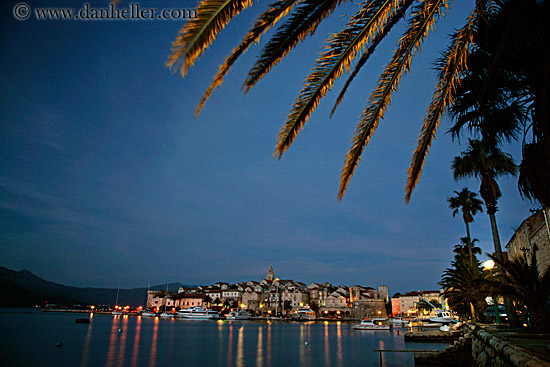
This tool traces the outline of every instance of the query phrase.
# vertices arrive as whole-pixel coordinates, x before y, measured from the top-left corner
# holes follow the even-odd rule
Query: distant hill
[[[41,278],[26,270],[18,271],[14,271],[0,266],[0,288],[2,291],[2,297],[0,297],[0,307],[23,307],[50,304],[54,304],[66,306],[81,305],[114,305],[116,299],[117,289],[101,288],[82,288],[63,285],[48,281]],[[145,304],[147,291],[147,286],[142,288],[120,289],[119,294],[119,305],[125,305],[136,306]],[[168,284],[168,289],[176,292],[179,287],[185,286],[178,282]],[[152,289],[159,290],[166,289],[166,284],[149,287]]]

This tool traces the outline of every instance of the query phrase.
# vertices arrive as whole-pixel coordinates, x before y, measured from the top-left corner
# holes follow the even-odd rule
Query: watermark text
[[[118,8],[113,3],[103,8],[91,7],[89,3],[84,3],[82,8],[78,9],[74,8],[59,8],[55,7],[47,8],[32,8],[26,3],[22,2],[15,5],[13,9],[13,14],[15,18],[22,21],[33,17],[37,20],[67,20],[86,21],[109,20],[173,20],[193,18],[197,17],[197,9],[166,8],[162,9],[142,7],[139,3],[131,3],[128,7],[122,8]]]

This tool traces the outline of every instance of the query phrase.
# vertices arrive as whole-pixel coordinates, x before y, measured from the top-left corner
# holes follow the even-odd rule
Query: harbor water
[[[379,353],[373,350],[433,349],[444,350],[446,344],[404,343],[403,335],[407,329],[395,329],[391,331],[359,331],[351,329],[351,324],[338,322],[311,322],[225,321],[167,319],[58,312],[43,312],[26,309],[0,309],[0,365],[13,367],[22,366],[105,366],[109,367],[128,366],[160,367],[181,366],[264,366],[271,367],[286,366],[414,366],[413,353],[384,353],[381,362]],[[76,318],[91,318],[90,324],[77,324]]]

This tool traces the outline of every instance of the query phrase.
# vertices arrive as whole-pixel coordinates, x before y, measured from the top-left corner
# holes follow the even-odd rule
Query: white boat
[[[296,311],[293,316],[293,319],[300,321],[306,321],[313,320],[317,319],[315,314],[311,309],[307,308],[301,308]]]
[[[160,314],[160,317],[163,318],[171,318],[176,316],[176,315],[172,313],[168,313],[164,312]]]
[[[399,326],[408,326],[410,322],[410,321],[402,319],[401,317],[394,317],[396,318],[391,318],[387,320],[387,323],[392,325]]]
[[[352,325],[352,328],[358,330],[390,330],[390,325],[385,324],[386,319],[363,319],[360,324],[356,324]]]
[[[448,323],[455,321],[455,319],[453,315],[449,310],[439,309],[436,307],[425,298],[421,296],[420,297],[421,299],[428,304],[433,307],[433,308],[428,319],[431,323],[447,324]]]
[[[145,317],[155,317],[156,315],[156,313],[153,313],[148,311],[144,311],[140,313],[140,316]]]
[[[195,307],[183,309],[177,312],[177,317],[187,319],[212,319],[216,320],[219,319],[219,315],[216,311],[199,306],[195,306]]]
[[[250,319],[250,315],[247,311],[240,309],[236,310],[234,310],[230,312],[230,313],[226,315],[226,320],[231,320],[229,321],[236,320],[246,320]]]
[[[455,321],[455,319],[451,312],[447,310],[437,309],[433,311],[433,316],[429,316],[429,320],[431,323],[435,323],[446,324]]]

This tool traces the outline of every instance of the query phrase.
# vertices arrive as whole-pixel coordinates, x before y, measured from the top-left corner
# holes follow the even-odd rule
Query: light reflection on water
[[[152,337],[150,353],[149,358],[149,367],[155,367],[156,365],[157,352],[158,334],[160,319],[155,317],[153,320],[154,323]]]
[[[133,345],[132,356],[132,357],[130,365],[132,367],[136,367],[138,364],[139,348],[139,344],[141,332],[141,328],[142,318],[143,317],[139,316],[136,321],[136,326]]]
[[[45,365],[90,367],[99,366],[163,367],[178,366],[234,366],[238,367],[255,366],[317,366],[336,367],[350,365],[379,366],[379,355],[373,349],[443,349],[444,345],[419,345],[404,343],[402,333],[383,331],[353,331],[350,324],[322,322],[294,323],[288,322],[240,321],[235,322],[217,321],[201,321],[115,316],[98,314],[93,316],[89,325],[75,324],[75,318],[82,318],[81,314],[25,312],[8,314],[0,309],[0,366],[26,366]],[[385,353],[383,366],[413,366],[411,354]],[[63,341],[63,348],[55,348],[56,341]]]
[[[87,367],[88,365],[89,354],[91,337],[93,328],[93,324],[91,322],[89,326],[88,325],[88,330],[86,334],[82,356],[81,362],[81,366],[83,367]],[[94,315],[92,312],[89,317],[92,319]]]
[[[256,365],[258,366],[262,366],[264,365],[263,360],[263,327],[259,326],[258,329],[257,345],[256,350]]]
[[[324,357],[325,367],[330,367],[330,352],[329,331],[329,322],[325,320],[324,325],[324,346],[325,344],[324,353],[325,351]]]

